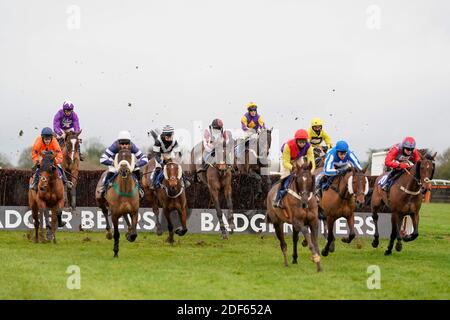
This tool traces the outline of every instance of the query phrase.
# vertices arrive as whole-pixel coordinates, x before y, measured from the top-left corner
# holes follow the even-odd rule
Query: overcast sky
[[[333,140],[345,139],[363,161],[368,148],[383,148],[398,142],[406,135],[414,135],[419,146],[441,151],[450,146],[449,132],[450,106],[450,1],[437,1],[279,1],[206,0],[172,1],[126,1],[0,0],[0,151],[15,163],[21,150],[32,144],[42,127],[52,125],[53,117],[66,98],[73,101],[80,119],[84,138],[99,137],[105,145],[109,145],[121,129],[130,129],[138,146],[150,145],[147,130],[167,123],[194,133],[194,123],[201,121],[205,127],[215,117],[223,118],[226,128],[239,129],[246,102],[255,101],[268,125],[279,130],[279,144],[292,137],[296,129],[308,127],[311,117],[321,116]]]

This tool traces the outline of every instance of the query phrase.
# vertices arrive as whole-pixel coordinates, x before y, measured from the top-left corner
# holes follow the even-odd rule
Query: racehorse
[[[34,222],[35,232],[35,237],[34,242],[39,243],[39,228],[41,223],[43,223],[43,217],[45,209],[50,209],[52,214],[51,221],[51,233],[47,234],[49,239],[56,243],[57,216],[62,214],[62,210],[64,206],[64,185],[55,164],[55,154],[51,151],[44,151],[41,153],[42,159],[40,166],[40,177],[37,191],[30,189],[28,193],[29,202],[29,206],[31,209]]]
[[[390,241],[387,249],[384,255],[391,255],[395,239],[397,238],[396,249],[399,253],[402,249],[402,240],[406,242],[415,240],[419,235],[418,224],[419,226],[419,213],[422,202],[422,191],[424,187],[429,190],[431,187],[431,181],[433,177],[435,165],[434,162],[436,155],[423,155],[420,153],[421,159],[409,170],[405,168],[402,175],[394,182],[389,191],[389,194],[385,191],[381,189],[379,182],[384,175],[379,176],[376,180],[372,196],[371,207],[372,205],[372,215],[375,225],[375,233],[372,245],[376,249],[379,244],[378,213],[383,203],[387,205],[391,210],[391,230]],[[404,236],[401,233],[401,226],[403,219],[410,215],[414,229],[412,234]]]
[[[297,264],[297,246],[299,238],[299,232],[302,232],[312,253],[312,261],[316,264],[318,272],[321,271],[318,241],[319,224],[317,200],[313,194],[315,181],[311,173],[312,164],[305,163],[301,165],[297,161],[293,163],[293,170],[292,172],[293,178],[288,187],[287,194],[283,200],[283,208],[275,208],[272,204],[278,190],[280,182],[276,183],[269,192],[266,199],[267,211],[267,222],[273,223],[280,245],[284,259],[284,265],[288,267],[287,252],[287,245],[284,238],[284,232],[283,227],[285,222],[293,225],[293,264]],[[311,234],[308,233],[308,227],[310,228]]]
[[[317,146],[319,147],[314,147],[313,152],[314,152],[314,156],[316,167],[317,168],[323,167],[324,165],[326,154],[328,150],[328,147],[326,146]]]
[[[114,257],[118,257],[120,233],[118,228],[119,218],[123,216],[128,225],[127,214],[131,215],[131,226],[126,235],[126,239],[131,242],[134,242],[137,236],[137,230],[138,214],[140,199],[138,189],[138,183],[134,178],[132,173],[136,164],[136,159],[129,149],[123,149],[115,156],[114,165],[117,171],[117,175],[113,178],[112,187],[107,190],[104,198],[100,197],[101,192],[101,188],[107,172],[104,172],[97,185],[96,192],[96,199],[97,205],[102,211],[106,218],[107,230],[107,238],[112,239],[108,217],[108,208],[111,215],[114,230]]]
[[[73,131],[68,131],[65,136],[63,150],[63,161],[62,166],[64,171],[69,174],[69,181],[70,181],[67,185],[67,202],[70,201],[70,205],[73,211],[76,209],[76,188],[77,184],[80,161],[80,155],[78,151],[80,142],[79,136],[82,132],[77,133]]]
[[[327,243],[325,247],[322,251],[322,256],[328,256],[329,252],[334,252],[334,241],[335,239],[333,231],[334,222],[341,217],[345,217],[349,228],[349,236],[342,238],[342,242],[350,244],[355,237],[354,218],[354,212],[357,207],[360,208],[364,205],[366,196],[369,190],[369,183],[365,174],[367,170],[367,166],[361,171],[351,166],[345,173],[334,177],[333,181],[328,189],[324,191],[319,204],[323,210],[327,220]]]
[[[175,230],[175,233],[180,236],[184,236],[187,231],[186,223],[187,217],[187,202],[184,183],[182,179],[182,174],[183,172],[181,166],[175,162],[169,160],[164,167],[164,177],[161,184],[161,187],[154,190],[151,189],[152,180],[151,178],[151,174],[154,170],[156,162],[156,158],[152,158],[144,168],[144,173],[142,177],[142,186],[145,192],[145,196],[152,208],[156,216],[156,220],[157,234],[161,236],[163,232],[159,218],[159,206],[163,207],[163,212],[168,223],[168,228],[169,234],[167,241],[171,246],[174,242],[174,236],[173,225],[171,220],[170,213],[175,210],[178,212],[180,218],[181,226]]]
[[[257,135],[256,139],[252,138],[246,142],[242,139],[238,140],[235,155],[235,165],[239,173],[243,173],[248,175],[253,178],[255,178],[257,182],[256,187],[256,193],[258,198],[262,193],[262,174],[261,169],[269,167],[269,158],[268,160],[272,139],[272,129],[264,129]],[[267,182],[270,183],[270,174],[266,173]],[[245,145],[248,143],[248,146]]]
[[[198,153],[202,154],[199,150],[203,150],[203,145],[199,144],[192,149],[191,154],[191,171],[194,177],[198,177],[203,182],[207,185],[212,199],[214,203],[221,230],[222,239],[228,239],[227,231],[222,218],[223,217],[222,210],[220,205],[219,196],[220,191],[223,190],[224,196],[226,200],[228,208],[227,220],[230,228],[230,233],[233,233],[235,227],[233,215],[232,188],[232,172],[234,160],[233,155],[234,140],[230,138],[230,143],[223,139],[218,139],[215,143],[215,153],[212,160],[207,165],[206,172],[197,172],[198,166],[197,161]]]

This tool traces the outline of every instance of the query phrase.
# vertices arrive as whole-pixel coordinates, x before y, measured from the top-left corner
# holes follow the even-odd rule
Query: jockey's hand
[[[400,163],[399,168],[402,169],[410,169],[411,167],[411,165],[405,162],[401,162],[403,163]]]

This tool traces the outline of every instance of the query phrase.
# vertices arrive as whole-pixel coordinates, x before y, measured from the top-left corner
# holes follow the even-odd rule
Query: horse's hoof
[[[297,264],[299,263],[295,260],[291,263],[293,264]]]
[[[334,240],[330,246],[329,251],[330,252],[332,253],[335,252],[335,245]]]
[[[326,257],[327,255],[328,257],[329,252],[324,249],[321,251],[322,256]]]
[[[322,270],[321,266],[320,265],[319,263],[317,266],[317,272],[321,272]]]
[[[228,240],[228,235],[226,233],[222,233],[222,239],[224,240]]]
[[[134,242],[137,237],[137,234],[129,234],[131,235],[127,235],[127,240],[130,242]]]
[[[174,240],[172,238],[171,240],[169,236],[166,240],[166,243],[170,244],[172,246],[174,244]]]
[[[106,239],[111,240],[112,240],[112,235],[111,231],[107,231],[106,234]]]
[[[386,256],[390,256],[392,253],[392,251],[388,250],[386,250],[384,254]]]
[[[402,243],[398,242],[397,241],[395,248],[397,252],[401,252],[402,248]]]
[[[53,240],[53,244],[57,244],[57,242],[55,238]]]
[[[114,258],[118,258],[118,254],[116,252],[114,255]]]
[[[161,236],[163,234],[163,230],[161,229],[157,229],[156,234],[158,235],[156,236]]]
[[[379,244],[379,240],[377,239],[372,241],[372,246],[373,248],[377,248]]]
[[[301,244],[302,244],[303,247],[307,247],[308,245],[308,243],[306,239],[304,239]]]

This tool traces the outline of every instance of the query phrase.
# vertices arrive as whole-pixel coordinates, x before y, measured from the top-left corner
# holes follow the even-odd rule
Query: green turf
[[[103,233],[80,233],[58,232],[58,244],[33,244],[27,238],[25,232],[0,232],[0,299],[450,299],[450,205],[430,204],[422,207],[419,238],[415,242],[404,243],[402,253],[394,251],[392,256],[383,256],[388,241],[383,238],[378,249],[373,249],[368,239],[357,239],[350,246],[337,241],[336,252],[322,258],[323,272],[317,273],[306,248],[300,247],[299,264],[284,267],[278,241],[273,233],[262,238],[257,235],[233,235],[226,241],[220,239],[219,235],[200,235],[188,234],[182,238],[178,238],[172,248],[164,242],[166,234],[161,237],[147,233],[140,233],[135,243],[128,243],[122,233],[119,259],[113,259],[112,241],[106,240]],[[69,290],[66,285],[69,275],[65,272],[70,265],[78,265],[81,271],[81,290]],[[369,265],[378,265],[381,271],[381,289],[369,290],[366,285],[368,276],[367,269]],[[288,237],[288,253],[291,261],[292,239]],[[325,244],[321,237],[320,248]]]

